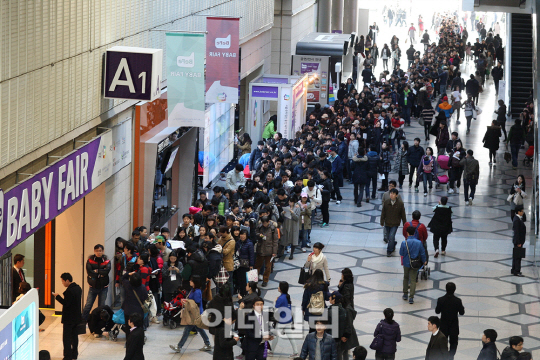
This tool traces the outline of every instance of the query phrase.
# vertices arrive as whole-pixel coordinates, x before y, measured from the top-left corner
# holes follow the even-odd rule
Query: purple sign
[[[251,96],[253,97],[274,98],[278,99],[278,87],[264,86],[253,86]]]
[[[303,74],[307,73],[318,72],[320,64],[321,63],[308,63],[302,62],[301,65],[301,73]]]
[[[263,77],[262,83],[266,83],[283,84],[288,84],[288,78],[279,78],[267,77]]]
[[[112,170],[112,133],[110,132],[93,140],[37,174],[5,193],[0,188],[0,257],[54,218],[59,215],[102,183],[110,174]]]
[[[12,328],[11,323],[6,327],[0,331],[0,360],[11,359],[12,355],[13,355],[12,350]]]

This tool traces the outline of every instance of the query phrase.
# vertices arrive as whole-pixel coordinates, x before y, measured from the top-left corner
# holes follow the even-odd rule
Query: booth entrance
[[[295,137],[296,132],[301,130],[303,124],[305,124],[307,107],[307,90],[309,81],[315,81],[315,77],[310,79],[307,74],[301,76],[289,75],[264,75],[249,83],[249,113],[247,117],[249,121],[246,127],[246,131],[250,134],[252,140],[255,144],[262,139],[262,135],[265,125],[262,120],[263,114],[263,107],[268,108],[269,101],[277,101],[277,127],[276,131],[281,133],[283,137],[289,139]]]

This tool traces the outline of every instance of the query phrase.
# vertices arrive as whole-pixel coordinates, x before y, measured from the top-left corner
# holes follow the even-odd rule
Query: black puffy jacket
[[[417,168],[420,164],[422,157],[425,153],[423,147],[419,146],[418,147],[413,145],[409,147],[408,156],[408,161],[413,167]]]
[[[192,253],[188,260],[186,265],[188,265],[191,270],[188,275],[188,266],[184,267],[184,271],[182,273],[184,280],[189,280],[193,276],[197,276],[203,281],[205,281],[208,275],[209,271],[209,264],[201,250],[197,249],[194,253]]]
[[[88,284],[92,287],[96,289],[102,289],[109,285],[109,274],[111,270],[111,261],[104,255],[100,258],[96,257],[95,255],[91,255],[88,259],[86,263],[87,278]]]

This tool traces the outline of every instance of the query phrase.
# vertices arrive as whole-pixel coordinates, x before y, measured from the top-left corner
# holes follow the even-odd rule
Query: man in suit
[[[265,354],[266,342],[272,340],[274,336],[270,336],[270,331],[269,324],[263,313],[264,300],[260,297],[254,298],[253,311],[247,313],[245,323],[245,335],[244,340],[242,343],[243,350],[245,351],[245,360],[263,360],[266,358]]]
[[[446,360],[448,356],[448,341],[445,335],[439,330],[440,324],[440,319],[436,316],[432,316],[428,318],[428,329],[432,334],[426,351],[426,355],[425,360]]]
[[[78,341],[77,326],[82,320],[81,303],[82,305],[82,290],[80,286],[73,282],[72,274],[68,273],[64,273],[60,276],[63,285],[67,289],[63,292],[64,297],[57,293],[53,292],[53,296],[63,305],[61,321],[63,325],[63,338],[64,356],[63,360],[72,360],[78,358]]]
[[[462,300],[454,295],[457,286],[452,282],[448,282],[446,285],[446,295],[438,298],[435,311],[437,314],[441,314],[441,325],[440,329],[443,333],[448,335],[450,346],[448,359],[453,360],[458,347],[459,324],[458,315],[464,315],[465,311],[462,302]]]
[[[26,282],[25,275],[23,269],[25,256],[21,254],[16,254],[13,259],[13,263],[14,265],[12,271],[12,302],[15,301],[19,294],[18,290],[21,282]]]
[[[525,244],[526,227],[523,220],[524,210],[523,205],[517,205],[515,209],[515,216],[513,220],[513,239],[514,249],[523,248],[524,242]],[[514,250],[511,273],[516,276],[522,277],[521,268],[521,256]]]
[[[124,360],[144,360],[143,346],[145,341],[144,338],[143,319],[141,315],[137,313],[134,313],[129,316],[128,323],[131,331],[127,334],[126,347],[126,354]]]

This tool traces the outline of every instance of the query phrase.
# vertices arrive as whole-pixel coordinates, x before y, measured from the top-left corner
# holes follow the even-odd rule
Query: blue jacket
[[[343,160],[348,160],[348,146],[345,140],[338,145],[338,150],[337,152],[339,157]]]
[[[257,161],[259,159],[262,157],[262,149],[261,151],[258,147],[258,145],[251,153],[249,161],[249,165],[250,171],[255,171],[256,169],[254,168]]]
[[[255,267],[255,257],[253,243],[248,239],[247,238],[244,242],[240,240],[236,242],[236,250],[238,253],[238,258],[241,259],[249,259],[249,263],[251,267]]]
[[[326,333],[324,333],[323,338],[320,344],[321,360],[337,360],[337,352],[336,343],[332,337]],[[302,359],[315,360],[315,356],[316,348],[317,343],[316,332],[312,332],[306,336],[301,352],[300,356]]]
[[[277,299],[275,303],[275,307],[276,309],[280,309],[280,311],[276,313],[276,315],[280,315],[275,319],[281,324],[288,324],[292,322],[293,321],[292,316],[291,304],[288,303],[286,294],[281,294]]]
[[[200,289],[193,289],[188,295],[188,299],[194,300],[194,302],[198,305],[200,310],[200,314],[204,313],[203,312],[203,304],[202,293]]]
[[[409,256],[405,242],[406,241],[408,245],[411,258],[415,259],[420,255],[422,260],[422,264],[426,262],[426,255],[425,250],[421,241],[417,239],[413,236],[409,236],[408,239],[403,241],[400,248],[400,254],[403,259],[403,267],[410,267],[410,260]]]
[[[379,165],[379,156],[377,152],[375,151],[369,151],[367,154],[369,166],[368,172],[368,176],[375,176],[377,173]]]
[[[338,154],[332,163],[332,174],[341,175],[342,175],[343,169],[343,161],[342,159]]]

